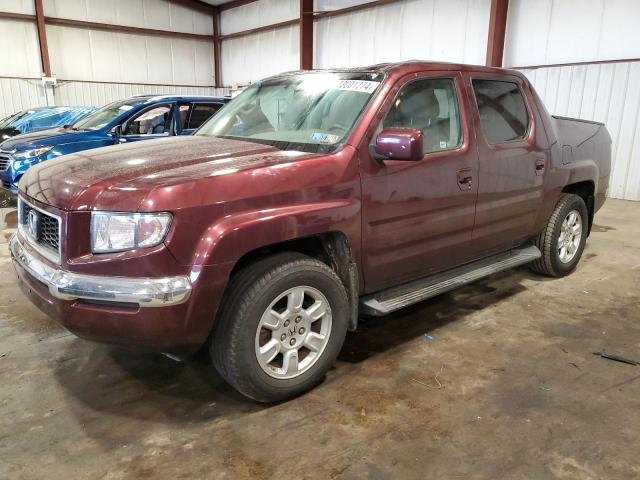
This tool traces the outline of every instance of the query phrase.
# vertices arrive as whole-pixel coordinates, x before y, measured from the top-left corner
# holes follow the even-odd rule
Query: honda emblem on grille
[[[30,210],[28,214],[28,223],[27,225],[29,234],[33,237],[34,240],[38,240],[39,234],[39,225],[40,221],[38,213],[34,210]]]

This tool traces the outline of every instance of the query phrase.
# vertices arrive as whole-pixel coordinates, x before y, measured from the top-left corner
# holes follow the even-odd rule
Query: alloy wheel
[[[260,366],[270,376],[279,379],[295,378],[310,369],[320,357],[328,343],[332,322],[331,308],[327,299],[318,289],[308,286],[298,286],[289,289],[276,297],[262,315],[255,337],[255,353]]]

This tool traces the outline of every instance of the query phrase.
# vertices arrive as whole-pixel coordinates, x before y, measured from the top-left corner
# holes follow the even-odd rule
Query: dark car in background
[[[181,96],[171,95],[159,96],[143,95],[110,103],[81,120],[66,126],[18,135],[5,141],[0,144],[0,175],[3,187],[16,195],[19,178],[32,166],[68,154],[105,146],[160,138],[177,135],[190,135],[225,104],[230,98],[198,96]]]
[[[0,120],[0,142],[1,142],[19,134],[61,126],[70,125],[78,121],[97,110],[97,107],[81,106],[56,106],[54,107],[40,107],[19,111]]]

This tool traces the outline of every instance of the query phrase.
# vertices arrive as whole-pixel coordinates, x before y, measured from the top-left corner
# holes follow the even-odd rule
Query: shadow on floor
[[[348,335],[338,360],[353,363],[359,363],[375,355],[394,348],[401,344],[434,331],[445,324],[461,321],[470,313],[487,308],[526,289],[521,283],[524,278],[547,279],[530,273],[526,268],[524,268],[498,273],[472,284],[407,308],[385,317],[361,317],[357,332]],[[509,285],[497,285],[506,283]]]
[[[79,339],[73,339],[66,356],[58,360],[54,372],[60,385],[82,405],[77,409],[80,416],[86,415],[87,407],[92,411],[148,421],[158,421],[162,423],[182,423],[186,424],[212,420],[218,417],[230,417],[263,409],[267,406],[248,401],[223,381],[212,365],[199,358],[188,362],[177,362],[161,355],[130,352],[115,347],[99,345]]]
[[[223,417],[227,419],[271,407],[246,400],[225,383],[204,356],[185,363],[179,363],[159,355],[131,353],[117,348],[100,345],[74,338],[65,355],[58,359],[54,371],[60,385],[74,398],[84,406],[77,406],[77,414],[83,422],[89,421],[87,412],[98,412],[147,421],[187,424],[201,422]],[[357,363],[432,331],[445,324],[462,320],[468,314],[479,309],[483,309],[525,290],[521,280],[533,276],[525,268],[494,275],[474,284],[383,318],[362,318],[358,331],[348,336],[339,358],[342,362]]]

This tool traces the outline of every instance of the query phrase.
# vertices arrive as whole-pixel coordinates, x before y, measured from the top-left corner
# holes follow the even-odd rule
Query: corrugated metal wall
[[[4,78],[0,77],[0,118],[3,118],[14,113],[25,109],[47,105],[47,99],[45,89],[40,79]]]
[[[504,67],[543,66],[535,69],[523,69],[540,94],[550,113],[604,122],[612,136],[613,169],[609,187],[609,196],[623,199],[640,200],[640,62],[621,61],[640,57],[640,30],[636,24],[640,14],[640,2],[636,0],[510,0],[509,4]],[[552,66],[551,64],[573,63],[593,62],[585,65]]]
[[[0,37],[4,42],[0,52],[0,118],[26,108],[49,105],[86,105],[101,106],[113,100],[135,94],[150,93],[216,94],[214,87],[214,73],[213,42],[207,40],[114,32],[68,26],[46,25],[52,73],[58,80],[58,86],[54,89],[43,87],[39,79],[42,74],[36,25],[32,20],[0,19]],[[43,0],[45,16],[207,35],[213,35],[213,24],[211,16],[166,0]],[[0,11],[35,15],[33,0],[1,0]]]
[[[484,62],[488,29],[490,0],[407,0],[377,7],[316,21],[314,31],[314,68],[349,67],[415,58],[454,61],[478,64]],[[299,27],[295,25],[273,31],[257,33],[239,38],[223,40],[221,51],[223,83],[227,85],[234,83],[247,84],[269,75],[299,68]],[[221,27],[223,35],[299,18],[299,0],[260,0],[251,4],[221,12]],[[314,11],[333,10],[364,3],[371,0],[314,0]]]
[[[245,85],[265,77],[286,71],[299,69],[299,27],[295,25],[275,30],[262,32],[246,36],[224,40],[221,45],[222,81],[224,85],[238,84]],[[299,0],[261,0],[244,6],[222,11],[220,19],[222,36],[275,23],[291,20],[299,17]]]
[[[604,122],[611,134],[613,163],[608,193],[610,197],[635,200],[640,200],[640,62],[599,64],[541,68],[523,71],[532,82],[550,112],[555,114]]]
[[[100,107],[110,102],[135,95],[148,94],[158,95],[171,94],[221,96],[227,96],[231,94],[228,88],[189,86],[132,84],[64,81],[60,81],[55,88],[47,87],[46,91],[40,79],[4,78],[0,77],[0,119],[19,111],[31,108],[50,105],[70,106],[83,105]]]
[[[212,86],[214,82],[213,42],[208,40],[117,32],[67,26],[46,25],[52,73],[59,78],[78,80],[120,83]],[[45,15],[70,19],[198,34],[213,35],[212,17],[166,0],[109,1],[97,0],[45,0],[44,5]]]
[[[101,83],[91,82],[74,82],[60,82],[55,88],[55,101],[56,105],[78,105],[101,106],[113,101],[136,95],[149,94],[157,95],[170,94],[197,95],[215,95],[217,90],[213,87],[203,87],[167,86],[135,84]]]
[[[490,0],[407,0],[400,2],[327,18],[315,22],[315,52],[314,67],[319,68],[361,66],[384,62],[417,59],[425,59],[476,64],[483,64],[485,60],[489,18]],[[329,10],[363,2],[357,1],[316,0],[317,10]]]

